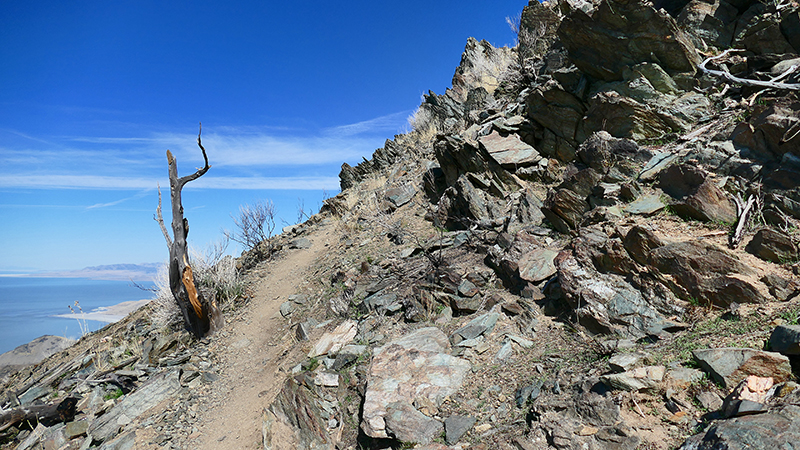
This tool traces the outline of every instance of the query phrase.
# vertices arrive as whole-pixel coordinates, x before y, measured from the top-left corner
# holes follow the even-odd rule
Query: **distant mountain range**
[[[78,278],[85,278],[103,280],[124,280],[147,281],[153,281],[157,274],[158,270],[162,263],[145,263],[141,264],[120,264],[93,266],[77,270],[67,271],[46,272],[30,274],[26,276],[41,277]]]

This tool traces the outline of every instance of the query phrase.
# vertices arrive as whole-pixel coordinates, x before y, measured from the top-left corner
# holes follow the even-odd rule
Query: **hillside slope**
[[[797,225],[800,215],[800,102],[797,97],[800,8],[796,3],[665,1],[656,5],[638,0],[565,1],[542,4],[532,0],[521,15],[518,47],[509,50],[470,38],[449,90],[442,95],[429,92],[414,117],[414,131],[387,141],[369,161],[341,168],[342,193],[327,201],[319,215],[277,237],[267,252],[243,254],[238,262],[249,283],[249,295],[222,305],[227,324],[219,333],[196,342],[185,331],[160,328],[151,322],[152,311],[143,310],[18,374],[4,386],[4,408],[18,415],[41,404],[66,410],[29,431],[29,422],[0,422],[9,447],[30,448],[45,441],[53,448],[229,448],[622,449],[783,448],[800,440],[800,312]]]

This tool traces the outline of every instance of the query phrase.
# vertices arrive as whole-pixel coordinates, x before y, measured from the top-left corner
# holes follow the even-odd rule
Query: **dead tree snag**
[[[172,209],[172,230],[173,238],[170,238],[169,233],[165,227],[161,211],[161,194],[159,188],[159,200],[156,219],[160,226],[169,248],[169,273],[170,289],[180,308],[184,319],[184,325],[198,338],[202,338],[210,329],[210,315],[209,304],[197,288],[188,256],[187,239],[189,228],[188,222],[183,216],[181,193],[185,184],[202,176],[210,169],[206,152],[201,142],[201,127],[197,139],[197,143],[201,150],[204,158],[204,166],[191,175],[178,178],[177,161],[168,149],[167,151]]]

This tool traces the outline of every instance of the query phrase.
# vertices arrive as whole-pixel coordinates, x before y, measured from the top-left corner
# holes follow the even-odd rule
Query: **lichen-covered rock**
[[[369,373],[364,401],[361,428],[368,436],[376,438],[388,438],[391,432],[390,425],[395,418],[386,419],[391,412],[390,404],[401,402],[410,406],[417,397],[425,397],[439,407],[445,398],[459,389],[471,367],[470,362],[447,354],[450,346],[448,339],[438,328],[430,327],[417,330],[384,346],[375,349]]]

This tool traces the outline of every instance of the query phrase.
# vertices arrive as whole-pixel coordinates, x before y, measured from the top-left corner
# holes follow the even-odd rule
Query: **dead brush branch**
[[[270,256],[272,253],[272,238],[276,224],[276,212],[274,204],[271,200],[263,200],[250,204],[240,206],[239,214],[232,217],[237,230],[232,232],[226,230],[224,233],[227,238],[242,245],[245,251],[254,251],[260,256]],[[266,253],[262,249],[262,243],[266,243],[267,247]]]
[[[765,81],[754,79],[736,77],[726,70],[714,70],[706,67],[709,62],[716,61],[724,58],[733,52],[737,52],[746,51],[743,49],[728,49],[717,55],[706,58],[698,67],[702,72],[718,77],[722,78],[732,83],[752,87],[756,87],[765,89],[788,90],[800,90],[800,83],[786,83],[775,81]],[[792,66],[784,73],[774,79],[781,79],[793,72],[798,68],[796,66]]]

